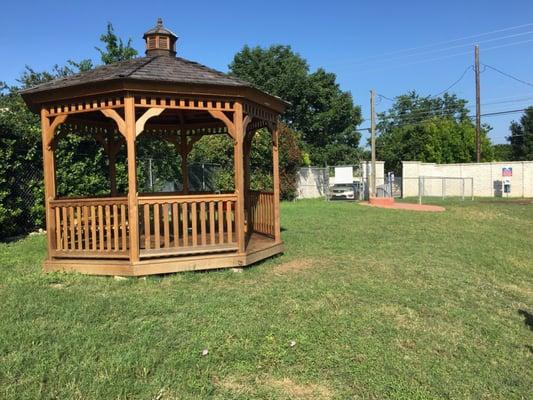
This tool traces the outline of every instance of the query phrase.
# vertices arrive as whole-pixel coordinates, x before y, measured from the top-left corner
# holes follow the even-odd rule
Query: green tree
[[[385,161],[387,170],[394,170],[397,174],[401,174],[401,160],[410,161],[414,160],[441,163],[470,162],[476,160],[475,141],[476,133],[474,124],[468,117],[467,101],[447,94],[441,97],[421,97],[415,92],[411,92],[405,95],[398,96],[390,109],[386,112],[379,114],[378,129],[380,133],[377,139],[376,146],[377,157]],[[484,126],[482,131],[481,140],[482,160],[493,160],[493,149],[487,134],[491,127]]]
[[[123,40],[114,33],[114,29],[112,23],[108,21],[106,34],[105,33],[100,36],[100,41],[105,44],[105,51],[98,47],[95,47],[100,54],[101,60],[103,64],[111,64],[117,62],[131,59],[137,56],[138,52],[132,47],[132,40],[131,38],[124,44]]]
[[[513,160],[520,161],[533,160],[533,107],[528,107],[521,118],[519,123],[514,121],[511,123],[510,127],[511,135],[507,137],[507,139],[511,146],[511,156]]]
[[[338,160],[341,153],[344,160],[347,154],[356,158],[360,153],[352,151],[359,146],[360,136],[355,127],[362,122],[360,108],[354,105],[352,95],[348,92],[343,92],[336,81],[336,75],[320,68],[311,74],[306,60],[292,50],[289,46],[277,45],[266,48],[245,46],[241,51],[237,53],[229,66],[231,74],[249,82],[258,87],[291,103],[282,118],[288,127],[301,133],[305,150],[310,154],[311,162],[319,164],[327,163],[335,164]],[[330,151],[323,152],[327,145]],[[352,163],[358,161],[353,158]]]
[[[507,161],[512,160],[512,146],[509,144],[496,144],[494,145],[493,146],[493,150],[494,160],[497,161]]]

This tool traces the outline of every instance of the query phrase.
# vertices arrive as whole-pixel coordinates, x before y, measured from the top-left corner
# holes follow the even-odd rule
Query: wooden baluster
[[[90,238],[89,217],[89,210],[88,206],[83,206],[83,210],[84,228],[84,234],[85,246],[84,250],[88,251],[89,249],[90,251]]]
[[[57,207],[54,210],[55,214],[56,228],[56,249],[61,251],[62,247],[61,236],[61,218],[60,209],[61,208]]]
[[[63,242],[63,247],[62,245],[63,250],[68,250],[68,230],[67,207],[61,207],[62,214]]]
[[[224,241],[224,216],[223,205],[223,201],[219,200],[218,203],[217,218],[218,216],[218,243],[223,245]]]
[[[202,201],[200,204],[200,213],[201,233],[201,243],[204,247],[206,244],[206,213],[205,202]]]
[[[148,250],[151,248],[151,237],[150,216],[150,205],[148,204],[144,204],[143,210],[144,216],[144,225],[145,245],[145,249]]]
[[[91,206],[91,227],[92,241],[92,245],[91,249],[94,251],[97,250],[97,244],[96,215],[96,210],[95,206]]]
[[[188,247],[189,243],[188,222],[189,220],[188,209],[188,205],[185,201],[184,203],[182,203],[182,225],[183,245]]]
[[[104,225],[103,210],[103,206],[99,205],[98,208],[98,220],[99,240],[99,249],[100,251],[104,251],[105,249],[104,234]]]
[[[179,220],[178,203],[174,202],[172,205],[172,215],[173,231],[174,243],[174,247],[178,247],[179,245]]]
[[[74,215],[74,211],[73,207],[69,207],[69,218],[70,238],[70,244],[69,249],[71,250],[75,250],[75,244],[76,240],[75,235],[75,226]]]
[[[113,205],[113,213],[114,241],[114,250],[117,251],[119,250],[119,220],[118,211],[118,207],[115,203],[115,205]]]
[[[228,239],[227,240],[228,244],[233,242],[232,233],[232,205],[234,204],[231,200],[226,202],[226,217],[227,231],[227,235]]]
[[[127,216],[126,211],[127,213],[126,207],[123,203],[120,207],[121,219],[122,242],[122,250],[125,251],[127,250],[127,235],[126,218]]]
[[[77,205],[75,212],[76,231],[77,235],[77,250],[82,250],[83,246],[82,237],[82,224],[81,207]]]
[[[112,242],[111,221],[111,213],[110,206],[106,204],[105,209],[105,218],[107,242],[107,249],[108,251],[112,250]]]
[[[154,217],[154,235],[155,243],[154,248],[156,249],[160,249],[160,212],[159,208],[160,206],[159,204],[155,204],[153,205]]]
[[[168,248],[170,244],[169,223],[169,210],[168,206],[170,206],[166,203],[162,205],[163,217],[163,221],[164,227],[163,225],[164,235],[164,248]]]
[[[211,245],[215,244],[215,205],[213,201],[209,201],[209,225],[210,239],[210,243]]]
[[[191,205],[191,218],[192,238],[192,246],[197,246],[197,206],[195,202],[194,201]]]

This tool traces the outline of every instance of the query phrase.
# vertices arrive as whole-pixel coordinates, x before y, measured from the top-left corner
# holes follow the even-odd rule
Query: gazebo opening
[[[157,25],[145,33],[146,56],[97,68],[80,74],[39,85],[23,92],[23,97],[32,110],[40,113],[42,122],[48,249],[45,270],[74,270],[86,273],[116,275],[140,275],[247,265],[283,251],[279,216],[278,119],[288,104],[253,87],[246,82],[176,56],[176,36],[158,20]],[[63,172],[66,182],[57,182],[56,169],[74,167],[57,156],[83,157],[81,142],[95,154],[95,165],[107,178],[108,187],[94,187],[88,183],[80,187],[80,196],[64,198],[61,185],[74,185]],[[253,145],[272,150],[272,177],[261,181],[254,180],[254,161],[250,156]],[[232,162],[206,168],[202,160],[202,151],[214,149],[230,153]],[[79,139],[61,143],[72,134]],[[63,145],[73,147],[68,152]]]

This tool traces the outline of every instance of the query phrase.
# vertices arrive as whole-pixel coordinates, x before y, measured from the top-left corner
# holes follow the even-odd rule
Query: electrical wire
[[[414,53],[392,58],[384,59],[360,63],[346,63],[347,65],[354,66],[358,66],[378,63],[386,63],[398,61],[404,59],[408,57],[410,58],[428,55],[438,53],[444,52],[449,50],[472,46],[476,44],[493,42],[497,41],[501,41],[507,39],[533,34],[533,31],[528,31],[515,34],[503,36],[501,37],[488,39],[479,41],[475,43],[468,43],[446,47],[444,48],[431,50],[429,51]]]
[[[487,68],[488,68],[505,76],[516,81],[531,87],[533,87],[533,83],[531,83],[516,77],[497,68],[490,65],[484,64],[483,65]]]
[[[477,34],[465,36],[460,38],[449,40],[437,42],[421,46],[403,49],[398,50],[367,57],[359,60],[364,61],[370,59],[380,58],[384,56],[388,56],[401,53],[430,48],[469,39],[491,35],[497,33],[505,32],[519,29],[527,27],[533,26],[533,23],[528,23],[504,28]]]
[[[356,70],[359,72],[382,71],[399,68],[410,66],[437,61],[448,59],[465,55],[470,55],[473,53],[470,51],[466,52],[463,52],[446,55],[440,57],[436,57],[407,63],[393,65],[389,65],[384,67],[378,68],[364,69]],[[527,43],[533,42],[533,39],[509,43],[502,45],[485,48],[483,50],[484,52],[491,51],[497,49],[519,45]]]
[[[468,71],[472,69],[473,71],[473,65],[469,65],[464,71],[460,77],[446,89],[430,97],[437,97],[447,92],[461,81],[465,76]]]

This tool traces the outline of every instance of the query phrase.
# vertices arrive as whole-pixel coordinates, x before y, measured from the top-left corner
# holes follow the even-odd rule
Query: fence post
[[[465,178],[462,178],[462,199],[464,202],[465,194]]]
[[[442,198],[444,201],[445,195],[445,184],[446,178],[443,177],[441,182],[442,188],[441,193],[442,191]]]
[[[421,204],[422,204],[422,179],[419,175],[418,180],[419,181],[418,184],[419,200],[418,203]]]
[[[474,183],[473,179],[474,179],[472,176],[471,181],[471,199],[473,202],[474,198]]]

